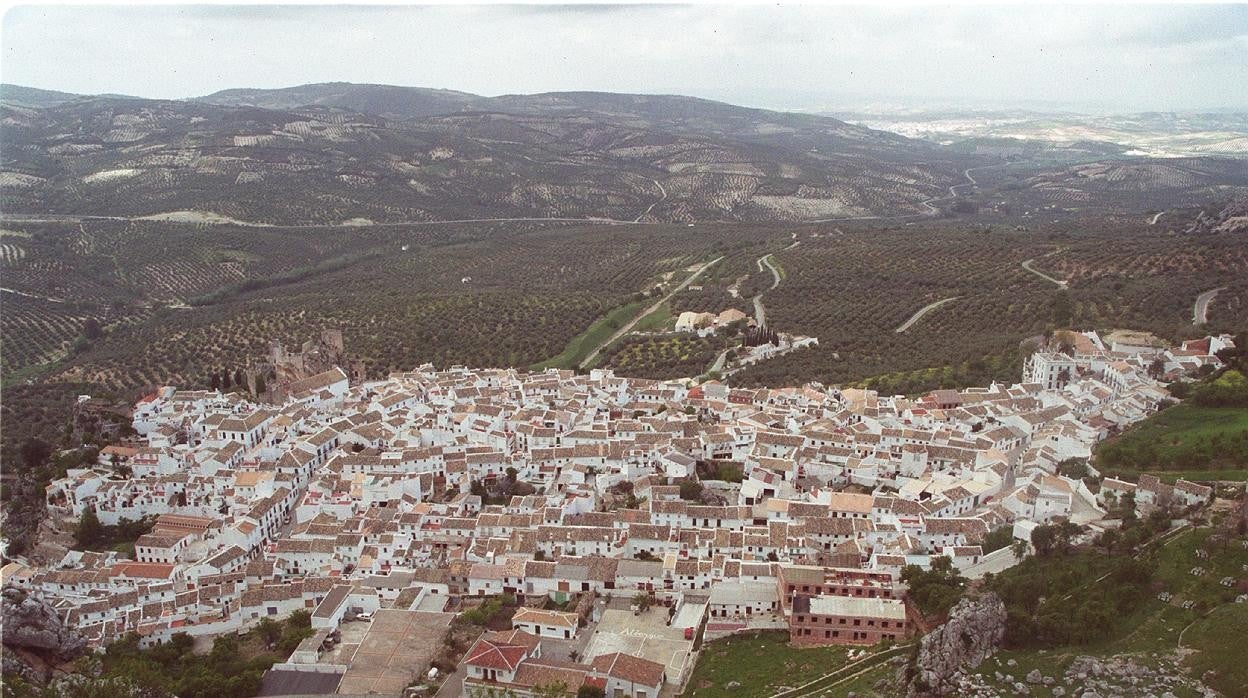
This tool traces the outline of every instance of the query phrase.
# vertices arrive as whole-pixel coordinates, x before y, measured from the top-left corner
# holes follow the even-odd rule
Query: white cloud
[[[334,80],[446,87],[485,94],[584,89],[686,93],[774,107],[834,106],[848,98],[933,99],[951,103],[1041,101],[1122,109],[1248,107],[1248,6],[1121,6],[798,7],[697,6],[544,7],[540,6],[436,7],[255,6],[19,7],[8,12],[0,29],[0,80],[74,92],[115,92],[157,97],[186,97],[239,86],[271,87]]]

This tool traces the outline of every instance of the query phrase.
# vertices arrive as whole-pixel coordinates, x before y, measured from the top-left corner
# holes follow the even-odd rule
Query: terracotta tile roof
[[[664,682],[664,665],[655,662],[619,653],[612,653],[598,656],[594,658],[591,665],[596,672],[628,682],[645,686],[658,686]]]

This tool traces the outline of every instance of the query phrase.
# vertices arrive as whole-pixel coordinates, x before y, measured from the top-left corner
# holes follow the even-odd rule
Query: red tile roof
[[[591,664],[595,671],[602,674],[636,684],[647,686],[658,686],[664,682],[664,665],[651,661],[619,653],[612,653],[595,657]]]
[[[496,670],[515,671],[528,654],[530,648],[519,644],[507,644],[483,638],[478,640],[466,655],[464,662],[468,664]]]

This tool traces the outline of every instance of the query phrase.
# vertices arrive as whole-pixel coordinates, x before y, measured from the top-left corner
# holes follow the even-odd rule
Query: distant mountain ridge
[[[147,217],[285,225],[327,225],[497,219],[608,219],[619,222],[903,220],[951,213],[955,198],[985,193],[970,179],[970,170],[1035,159],[1044,169],[1025,179],[1008,175],[1009,199],[1026,199],[1026,206],[1110,206],[1126,210],[1201,201],[1247,180],[1241,164],[1212,161],[1113,163],[1130,155],[1094,143],[1058,149],[1036,148],[1026,142],[989,138],[949,146],[814,114],[770,111],[692,97],[579,91],[488,97],[452,90],[344,83],[322,83],[275,89],[232,89],[185,101],[79,95],[6,85],[0,88],[0,204],[6,214]],[[1068,168],[1068,164],[1107,161],[1105,165]]]
[[[39,108],[53,106],[84,97],[84,95],[41,89],[6,83],[0,83],[0,103],[29,107]]]
[[[609,218],[628,222],[716,220],[766,221],[931,213],[924,203],[956,182],[965,157],[932,144],[819,116],[761,110],[685,96],[571,92],[486,97],[450,90],[344,83],[323,83],[276,89],[232,89],[189,100],[151,100],[6,89],[0,133],[8,147],[0,176],[0,192],[8,213],[142,216],[197,211],[245,221],[279,224],[337,224],[343,221],[404,222],[473,218]]]
[[[318,106],[356,111],[397,119],[407,119],[444,114],[460,110],[467,105],[487,99],[478,95],[451,90],[385,85],[334,82],[309,84],[276,89],[250,88],[227,89],[189,100],[225,106],[248,106],[279,110],[290,110],[308,106]]]
[[[403,120],[468,112],[493,112],[542,116],[560,114],[591,113],[622,125],[636,119],[644,119],[684,133],[708,126],[709,121],[720,127],[728,125],[739,134],[761,122],[776,122],[780,128],[818,128],[848,138],[863,139],[873,143],[927,147],[925,142],[853,125],[828,116],[743,107],[707,99],[680,95],[616,93],[591,91],[568,91],[488,97],[453,90],[335,82],[310,84],[276,89],[231,89],[196,98],[192,101],[228,106],[248,106],[284,110],[315,106],[343,109]]]

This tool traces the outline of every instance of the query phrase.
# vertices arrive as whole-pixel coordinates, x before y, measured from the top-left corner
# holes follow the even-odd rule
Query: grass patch
[[[1196,482],[1205,481],[1248,481],[1248,469],[1217,469],[1211,470],[1141,471],[1141,474],[1152,474],[1164,482],[1173,484],[1178,478]]]
[[[1199,470],[1206,471],[1248,465],[1248,408],[1211,408],[1183,404],[1164,410],[1135,425],[1119,436],[1107,441],[1096,450],[1096,466],[1107,474],[1163,470]]]
[[[1248,605],[1233,603],[1234,591],[1219,584],[1223,577],[1241,578],[1248,561],[1248,550],[1236,539],[1224,547],[1210,540],[1212,529],[1202,528],[1180,533],[1143,558],[1153,567],[1153,580],[1149,597],[1133,611],[1114,620],[1112,633],[1106,639],[1083,645],[1073,645],[1044,649],[1003,650],[976,670],[988,684],[1006,690],[1033,669],[1059,680],[1075,657],[1082,655],[1101,657],[1130,654],[1137,663],[1157,667],[1159,663],[1172,661],[1182,633],[1184,647],[1200,650],[1185,662],[1192,670],[1190,678],[1199,679],[1210,669],[1218,679],[1214,686],[1228,695],[1238,695],[1245,683],[1244,671],[1248,668],[1248,643],[1226,641],[1239,635],[1248,622]],[[1106,556],[1078,554],[1071,571],[1058,570],[1057,578],[1084,579],[1099,576],[1097,560],[1107,560]],[[1178,696],[1197,695],[1186,687],[1176,686],[1171,689]],[[1052,695],[1046,687],[1031,686],[1033,696]],[[1086,594],[1091,590],[1077,583],[1075,594]],[[1162,591],[1172,594],[1168,603],[1157,598]],[[1193,601],[1193,608],[1183,608],[1184,601]],[[1068,564],[1058,558],[1047,564]],[[1203,574],[1191,574],[1196,567],[1203,568]],[[996,672],[1006,677],[998,682]],[[1112,578],[1097,583],[1111,584]],[[1202,549],[1209,557],[1199,556]]]
[[[1248,626],[1248,604],[1227,604],[1216,609],[1206,617],[1193,624],[1184,634],[1184,646],[1198,651],[1187,658],[1184,663],[1197,676],[1207,676],[1209,685],[1225,695],[1236,695],[1248,686],[1248,643],[1243,641],[1245,630]]]
[[[841,646],[831,647],[796,648],[789,645],[787,631],[769,631],[747,635],[738,635],[713,641],[704,646],[684,694],[685,697],[711,698],[773,695],[782,687],[797,687],[829,673],[848,663],[847,655],[850,648]],[[726,687],[730,681],[738,681],[741,685],[732,689]]]
[[[649,332],[662,331],[669,328],[667,327],[672,324],[672,311],[670,306],[670,302],[664,302],[653,312],[640,319],[634,329],[637,332]]]
[[[12,371],[7,371],[0,383],[0,387],[6,388],[10,386],[24,383],[28,381],[33,381],[52,371],[62,364],[65,359],[58,359],[53,361],[45,363],[28,365]]]
[[[581,334],[572,339],[561,353],[545,361],[531,366],[532,370],[538,371],[553,367],[558,368],[575,368],[597,346],[633,318],[645,307],[646,301],[638,301],[617,307],[595,322]]]
[[[774,254],[768,255],[767,259],[777,272],[782,282],[787,278],[787,274],[784,268]]]
[[[848,682],[836,684],[816,694],[822,698],[842,698],[852,692],[861,698],[892,698],[904,692],[899,690],[895,679],[898,669],[890,663],[886,662],[874,667]],[[883,680],[888,682],[876,690],[875,685]]]

